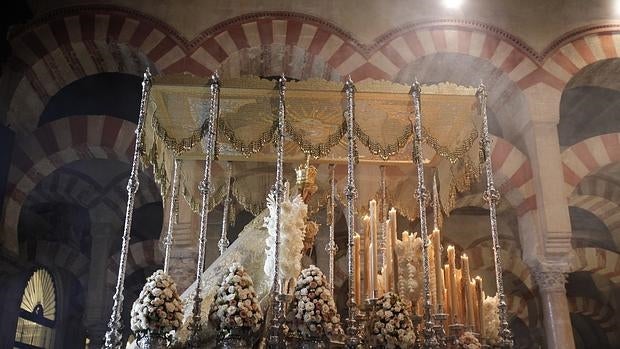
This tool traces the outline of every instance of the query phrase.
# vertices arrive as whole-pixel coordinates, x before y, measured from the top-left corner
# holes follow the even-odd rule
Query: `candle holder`
[[[443,312],[443,307],[440,303],[438,306],[438,312],[435,314],[433,316],[435,322],[434,323],[433,329],[439,348],[446,348],[447,346],[446,338],[446,334],[444,325],[449,315]]]
[[[287,300],[289,300],[289,296],[286,294],[277,292],[279,293],[274,294],[272,301],[273,311],[273,319],[272,319],[268,337],[268,347],[276,349],[284,349],[286,346],[286,339],[284,335],[284,327],[285,319],[284,315],[286,310]]]
[[[377,304],[377,298],[370,298],[365,301],[366,319],[367,319],[366,324],[366,332],[367,334],[365,343],[367,348],[377,348],[381,345],[376,341],[376,336],[373,332],[373,328],[375,324],[376,320]]]
[[[454,347],[458,347],[460,343],[459,339],[464,332],[465,325],[459,323],[455,323],[448,326],[449,330],[449,335],[448,340],[450,344]]]

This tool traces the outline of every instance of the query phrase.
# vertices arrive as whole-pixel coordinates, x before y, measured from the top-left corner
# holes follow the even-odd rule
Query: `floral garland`
[[[396,240],[396,250],[398,270],[398,294],[401,295],[409,308],[411,305],[411,301],[419,299],[421,295],[420,285],[422,285],[422,239],[418,237],[416,232],[411,237],[406,230],[403,234],[403,240]],[[405,234],[408,238],[404,238]]]
[[[497,296],[490,297],[486,296],[483,302],[483,312],[484,332],[481,337],[484,338],[488,341],[488,344],[493,345],[499,343],[499,327],[500,323],[499,316],[499,300]]]
[[[326,279],[324,275],[318,267],[312,265],[303,270],[297,279],[292,305],[287,316],[287,320],[291,334],[297,335],[305,339],[323,338],[324,337],[333,338],[344,334],[340,322],[340,317],[337,312],[335,303],[332,295],[327,285]]]
[[[377,340],[379,344],[387,348],[409,348],[413,346],[416,338],[413,325],[408,311],[398,295],[389,291],[377,300],[377,305],[378,309],[374,318],[371,324],[371,335]]]
[[[304,247],[304,239],[306,227],[307,207],[300,195],[296,195],[293,199],[289,199],[288,189],[288,185],[285,183],[285,191],[281,205],[281,232],[280,237],[279,276],[282,285],[287,285],[289,280],[295,279],[301,270],[301,254]],[[267,196],[267,206],[270,214],[265,218],[264,225],[267,229],[269,234],[266,239],[266,253],[267,257],[264,266],[264,270],[265,274],[273,278],[275,260],[274,256],[275,248],[276,226],[276,217],[277,209],[273,192]]]
[[[263,320],[263,316],[258,298],[254,289],[252,279],[246,271],[244,267],[235,262],[229,269],[229,273],[225,275],[216,294],[210,308],[209,319],[221,333],[223,335],[229,334],[231,330],[239,328],[249,328],[252,332],[256,332],[260,327]]]
[[[459,348],[462,349],[479,349],[481,348],[481,344],[479,341],[472,332],[468,331],[465,331],[459,338]]]
[[[177,292],[176,285],[170,276],[161,270],[157,270],[148,278],[138,298],[133,304],[131,311],[131,320],[130,318],[131,329],[137,339],[147,336],[153,336],[166,338],[170,342],[181,325],[183,318],[183,304]]]

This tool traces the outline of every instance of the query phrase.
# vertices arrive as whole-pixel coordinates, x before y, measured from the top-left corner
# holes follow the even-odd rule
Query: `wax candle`
[[[370,254],[370,273],[371,277],[370,282],[370,290],[371,298],[377,298],[377,288],[376,279],[378,272],[378,268],[377,261],[378,263],[377,252],[378,247],[377,240],[378,221],[377,212],[377,207],[376,202],[374,199],[369,202],[370,226],[370,241],[371,245]]]
[[[397,219],[396,210],[392,207],[389,212],[389,218],[391,239],[392,247],[391,251],[392,261],[392,270],[393,274],[392,283],[393,281],[392,289],[397,292],[398,278],[398,274],[397,259],[395,256],[395,252],[397,237]]]
[[[454,246],[447,246],[447,253],[449,269],[449,288],[451,295],[451,301],[450,302],[452,319],[452,323],[458,323],[458,315],[459,311],[458,298],[458,290],[456,280],[455,251]]]
[[[463,319],[466,326],[473,326],[473,295],[470,291],[470,273],[468,256],[464,253],[461,257],[462,273],[462,280],[463,298],[465,307],[465,313]]]
[[[467,315],[468,323],[472,330],[475,331],[476,325],[476,313],[475,290],[475,281],[471,280],[467,282],[468,296],[468,305],[469,307]]]
[[[476,290],[476,294],[478,302],[478,330],[481,335],[482,336],[484,332],[483,311],[483,305],[484,295],[482,289],[482,278],[478,276],[475,279]]]
[[[366,298],[371,298],[371,290],[370,283],[371,275],[370,277],[371,263],[370,252],[371,248],[370,231],[370,217],[366,214],[363,219],[365,228],[364,233],[364,252],[363,250],[364,258],[364,289],[363,291]]]
[[[395,291],[393,279],[394,279],[393,256],[393,243],[391,231],[391,225],[389,219],[384,222],[385,240],[386,245],[384,255],[384,266],[383,273],[385,284],[385,291]]]
[[[450,269],[449,264],[445,264],[443,269],[444,279],[446,287],[445,303],[445,313],[449,315],[447,320],[449,325],[454,317],[449,314],[452,314],[452,310],[453,308],[451,304],[452,298],[451,293],[452,295],[452,290],[450,286]]]
[[[361,255],[360,251],[361,247],[360,234],[355,233],[353,237],[354,248],[353,249],[354,271],[354,284],[355,300],[358,305],[361,303],[361,267],[360,263]]]
[[[442,269],[441,252],[441,242],[440,231],[437,229],[432,232],[432,240],[434,248],[435,266],[435,270],[439,271]],[[436,284],[436,288],[437,298],[438,302],[443,302],[444,297],[443,293],[444,287],[444,281],[443,277],[437,277]]]

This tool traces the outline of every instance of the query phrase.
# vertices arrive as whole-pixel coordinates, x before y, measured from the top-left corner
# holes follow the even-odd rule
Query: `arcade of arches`
[[[342,81],[349,75],[357,82],[371,79],[410,83],[416,78],[424,83],[450,82],[475,86],[482,80],[488,88],[493,167],[502,193],[499,218],[510,320],[517,348],[620,348],[620,213],[620,112],[620,27],[614,1],[512,0],[466,0],[460,9],[446,9],[437,0],[244,1],[121,1],[24,1],[4,18],[7,34],[0,55],[0,294],[4,300],[0,324],[0,348],[19,347],[17,334],[25,316],[36,317],[50,336],[40,348],[100,348],[111,310],[125,211],[126,193],[139,106],[141,74],[148,66],[154,74],[191,74],[205,77],[218,70],[223,79],[245,75],[270,76],[282,74],[301,80],[313,78]],[[126,302],[134,301],[148,275],[162,266],[161,234],[166,220],[161,195],[150,168],[142,171],[135,206],[125,294]],[[487,210],[481,198],[482,184],[460,197],[442,229],[446,239],[473,257],[472,268],[492,281],[492,260]],[[195,268],[196,217],[180,215],[172,266],[181,286],[190,284]],[[30,280],[39,274],[54,295],[52,321],[46,315],[46,305],[25,310],[22,301]],[[207,263],[217,258],[222,205],[213,208],[208,231]],[[317,235],[314,263],[327,269],[327,231],[324,226]],[[239,205],[229,239],[233,238],[254,216]],[[336,262],[338,302],[344,302],[344,259]],[[346,222],[341,213],[336,228],[336,241],[345,249]],[[127,324],[130,305],[126,304],[123,319]]]

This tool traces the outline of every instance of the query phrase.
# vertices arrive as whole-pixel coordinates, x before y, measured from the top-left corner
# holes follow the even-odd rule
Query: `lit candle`
[[[446,286],[445,297],[445,313],[449,315],[452,314],[452,310],[453,308],[451,304],[452,298],[451,293],[452,295],[452,290],[450,286],[450,279],[449,281],[450,269],[449,264],[445,264],[443,270],[444,281]],[[448,324],[450,324],[453,318],[452,316],[448,316]]]
[[[473,294],[471,294],[469,284],[470,286],[470,272],[468,256],[464,253],[461,257],[462,273],[462,279],[463,297],[465,305],[465,315],[463,319],[467,323],[464,323],[468,326],[473,326]]]
[[[364,235],[364,270],[364,293],[367,298],[371,298],[371,292],[370,281],[371,277],[370,273],[371,267],[371,262],[370,253],[371,249],[370,230],[370,217],[366,214],[363,219],[365,228]]]
[[[402,239],[403,243],[407,243],[409,240],[410,236],[408,231],[403,231],[402,235]]]
[[[360,256],[360,252],[361,247],[360,236],[359,234],[355,233],[353,237],[353,242],[354,246],[353,250],[354,268],[354,286],[355,298],[356,304],[360,305],[361,297],[361,279]]]
[[[432,240],[434,248],[435,266],[435,270],[441,271],[442,267],[441,258],[441,244],[440,231],[437,229],[432,232]],[[436,288],[437,298],[438,302],[443,302],[444,297],[443,293],[444,289],[444,281],[443,277],[437,277],[436,284]]]
[[[392,269],[393,274],[392,281],[392,288],[396,293],[398,283],[397,264],[397,260],[394,255],[397,238],[397,219],[396,210],[392,207],[389,212],[389,218],[391,241],[391,247],[390,254],[392,257]]]
[[[391,231],[391,226],[389,218],[385,223],[384,221],[385,241],[386,245],[384,253],[384,266],[383,273],[385,284],[385,292],[393,291],[393,280],[394,276],[393,259],[393,243]]]
[[[477,276],[476,275],[475,282],[476,294],[478,302],[478,324],[477,328],[482,338],[483,336],[484,329],[483,314],[483,303],[484,297],[482,289],[482,281],[481,277]]]
[[[465,314],[464,294],[462,280],[462,269],[455,269],[455,281],[456,287],[458,291],[456,302],[457,302],[457,309],[458,319],[461,324],[465,321],[464,312]]]
[[[458,301],[458,290],[456,280],[455,252],[454,246],[448,246],[447,251],[449,270],[449,289],[451,294],[450,306],[452,318],[452,323],[458,323],[458,308],[459,310]]]
[[[476,312],[475,289],[475,282],[474,280],[470,280],[467,284],[468,290],[468,294],[469,304],[470,308],[467,315],[468,321],[469,324],[473,332],[474,331],[476,330]]]
[[[370,218],[370,241],[371,245],[370,254],[370,272],[371,276],[370,283],[370,290],[371,298],[376,298],[377,296],[376,278],[378,273],[377,256],[377,234],[378,226],[377,207],[376,202],[374,199],[369,202]]]

